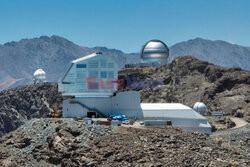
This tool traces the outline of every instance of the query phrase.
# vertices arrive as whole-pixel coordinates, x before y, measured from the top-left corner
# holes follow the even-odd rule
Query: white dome
[[[39,70],[36,70],[34,74],[34,78],[40,80],[45,80],[46,78],[46,73],[41,69],[37,69]]]
[[[196,102],[193,107],[193,109],[197,112],[198,112],[203,115],[205,115],[207,110],[207,108],[205,104],[201,102]]]
[[[151,58],[149,59],[156,58],[160,58],[167,59],[169,56],[169,49],[166,44],[159,40],[152,40],[148,42],[143,46],[142,51],[141,57],[144,59]]]

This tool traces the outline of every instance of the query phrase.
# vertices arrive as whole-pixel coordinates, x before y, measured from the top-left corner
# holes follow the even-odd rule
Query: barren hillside
[[[119,77],[126,80],[126,77],[133,77],[137,78],[133,85],[127,85],[132,87],[128,89],[135,89],[141,91],[141,98],[142,102],[151,102],[155,103],[160,102],[178,102],[183,103],[191,107],[198,101],[204,102],[207,106],[209,112],[225,112],[226,114],[241,117],[245,117],[249,122],[250,116],[250,71],[242,70],[238,68],[228,68],[217,66],[205,61],[202,61],[190,56],[186,56],[182,57],[179,57],[175,59],[169,64],[156,68],[145,67],[143,68],[125,68],[119,71]],[[158,89],[154,89],[147,87],[148,81],[143,81],[144,78],[150,81],[159,79],[158,80],[162,81],[162,86]],[[127,88],[126,81],[124,85],[125,90]]]
[[[220,139],[215,138],[214,140],[209,136],[199,133],[184,132],[179,129],[157,129],[153,128],[143,129],[126,128],[122,127],[111,129],[109,127],[94,125],[85,125],[84,123],[75,121],[71,119],[33,119],[28,122],[17,130],[12,132],[5,136],[0,141],[0,166],[80,166],[153,166],[151,167],[160,166],[249,166],[249,157],[243,152],[234,147],[223,145]],[[241,143],[246,145],[248,143]]]
[[[61,97],[57,90],[57,85],[53,84],[45,83],[46,84],[26,85],[17,87],[9,90],[5,90],[0,92],[0,136],[16,129],[30,119],[33,118],[47,117],[47,115],[51,110],[50,106],[55,102],[60,100]]]

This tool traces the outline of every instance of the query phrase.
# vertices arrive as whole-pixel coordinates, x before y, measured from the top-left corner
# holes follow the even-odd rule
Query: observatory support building
[[[106,117],[112,114],[119,115],[123,115],[145,121],[145,125],[158,126],[162,126],[166,125],[166,122],[170,120],[173,126],[182,128],[188,131],[198,131],[209,134],[211,133],[211,127],[204,116],[201,115],[189,107],[179,103],[140,103],[140,91],[128,91],[122,92],[117,90],[118,85],[117,81],[118,73],[118,64],[110,57],[101,53],[95,53],[78,59],[71,62],[71,65],[58,83],[60,92],[62,92],[63,98],[63,117]]]

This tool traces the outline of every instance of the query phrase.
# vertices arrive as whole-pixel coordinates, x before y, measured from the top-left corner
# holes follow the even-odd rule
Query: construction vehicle
[[[50,118],[58,118],[62,117],[62,115],[59,111],[58,109],[58,105],[57,102],[55,102],[50,105],[50,109],[52,109],[52,111],[47,115],[49,119]]]
[[[53,113],[51,113],[47,116],[50,118],[60,118],[61,116],[61,115],[58,111],[57,109],[53,109]]]

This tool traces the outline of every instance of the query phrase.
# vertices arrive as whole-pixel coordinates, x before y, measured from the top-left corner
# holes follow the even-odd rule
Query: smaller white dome
[[[193,107],[193,109],[197,112],[198,112],[203,115],[205,115],[207,111],[207,108],[205,104],[201,102],[196,102]]]
[[[46,78],[46,74],[43,69],[39,69],[35,71],[34,74],[34,78],[38,80],[45,80]]]

